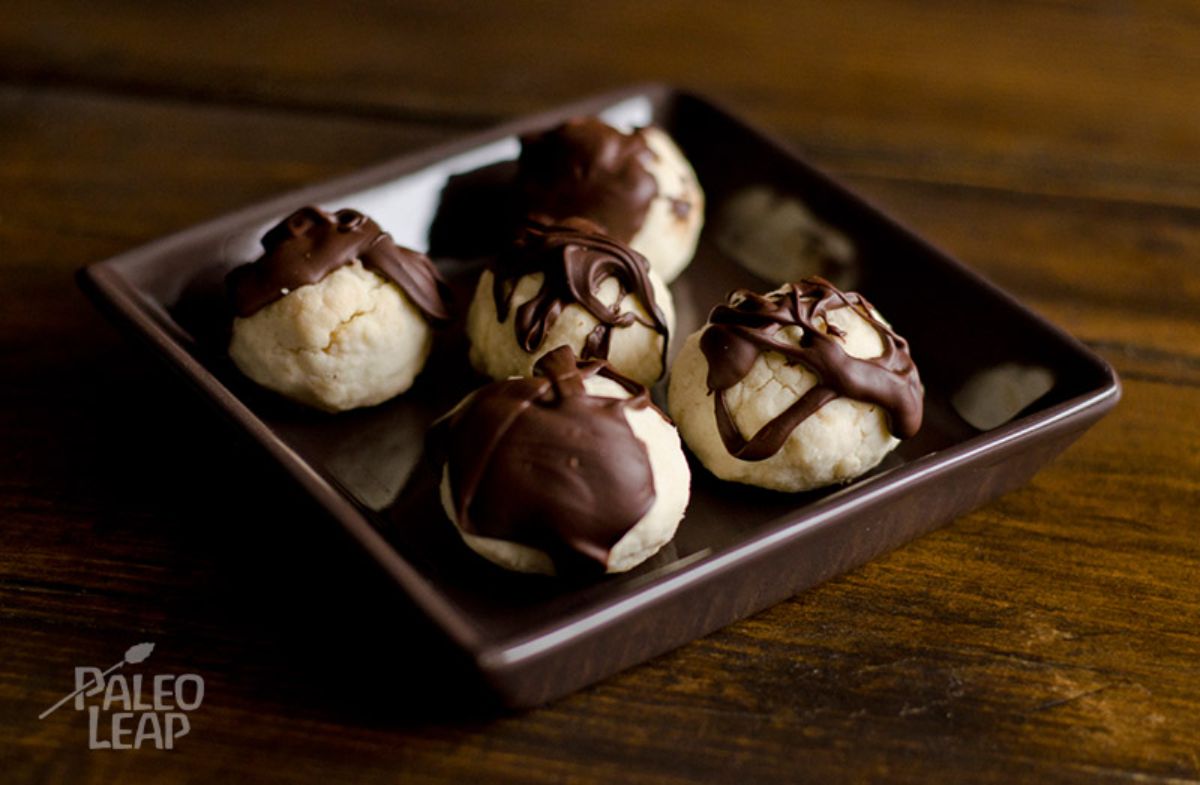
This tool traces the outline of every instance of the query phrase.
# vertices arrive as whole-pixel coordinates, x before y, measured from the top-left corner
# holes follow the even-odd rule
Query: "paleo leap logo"
[[[37,719],[44,719],[73,698],[76,711],[87,711],[89,719],[89,749],[123,750],[154,746],[158,749],[173,749],[176,741],[190,731],[189,713],[200,706],[204,697],[204,681],[199,675],[190,673],[181,675],[161,674],[153,676],[150,688],[143,694],[143,674],[135,674],[129,677],[115,672],[127,665],[136,665],[145,661],[153,651],[154,643],[135,644],[126,651],[123,659],[105,670],[88,666],[75,668],[75,690],[41,713]],[[87,700],[94,697],[96,701],[89,705]]]

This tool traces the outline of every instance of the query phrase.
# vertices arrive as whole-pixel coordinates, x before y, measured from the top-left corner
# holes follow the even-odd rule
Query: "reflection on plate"
[[[777,285],[816,275],[822,276],[844,290],[854,289],[857,283],[855,246],[845,234],[816,218],[805,204],[770,187],[758,185],[737,191],[722,207],[715,222],[715,240],[721,250],[748,270],[763,279]]]
[[[263,449],[267,461],[284,470],[351,535],[509,704],[530,705],[551,699],[693,639],[884,553],[1020,484],[1114,405],[1120,389],[1109,367],[1093,353],[795,157],[793,153],[704,99],[662,86],[628,90],[571,104],[256,205],[85,269],[80,282],[111,317],[142,339]],[[672,286],[679,321],[673,351],[730,290],[817,272],[863,293],[910,342],[926,388],[926,419],[920,430],[872,473],[840,488],[790,495],[721,483],[694,464],[692,502],[670,548],[628,574],[584,582],[538,580],[494,568],[464,547],[439,507],[437,474],[420,457],[428,423],[455,404],[473,383],[462,345],[433,357],[412,390],[378,408],[332,417],[285,408],[241,378],[225,356],[225,335],[208,317],[216,308],[214,289],[228,265],[254,257],[263,230],[300,205],[351,206],[374,215],[402,245],[429,250],[456,290],[470,292],[476,274],[489,242],[442,243],[461,238],[457,227],[479,226],[480,211],[511,171],[519,136],[574,116],[601,113],[614,123],[656,122],[676,138],[719,214],[741,215],[745,226],[712,224],[702,235],[696,260]],[[372,597],[386,623],[394,597]],[[997,373],[1007,362],[1025,367]]]
[[[978,430],[985,431],[995,428],[1011,420],[1027,407],[1049,392],[1054,387],[1054,373],[1047,368],[1010,362],[985,369],[972,375],[951,397],[951,403],[957,413],[966,421]]]

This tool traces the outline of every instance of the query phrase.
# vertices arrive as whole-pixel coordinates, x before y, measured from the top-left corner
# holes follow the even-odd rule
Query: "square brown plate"
[[[589,99],[253,206],[87,268],[80,283],[111,318],[140,337],[267,451],[394,579],[418,607],[466,654],[505,701],[518,706],[544,702],[689,641],[880,555],[1018,486],[1116,404],[1121,390],[1113,370],[1085,347],[805,163],[784,146],[700,97],[653,85]],[[616,125],[658,123],[673,135],[694,165],[708,198],[708,221],[695,262],[672,287],[679,317],[674,345],[701,325],[710,309],[733,287],[772,288],[723,253],[714,241],[728,200],[747,187],[766,186],[797,200],[852,242],[857,262],[847,274],[911,345],[927,389],[925,425],[874,471],[847,486],[792,496],[719,482],[694,463],[693,498],[674,543],[633,572],[584,583],[507,573],[485,562],[464,547],[438,507],[435,474],[421,459],[427,425],[476,383],[466,369],[461,335],[447,337],[412,392],[379,407],[334,417],[302,411],[255,389],[232,368],[224,353],[220,282],[225,270],[256,257],[261,233],[292,210],[307,203],[356,208],[372,216],[403,245],[427,250],[463,293],[502,229],[496,217],[513,172],[518,135],[582,114],[601,114]],[[1004,424],[982,432],[961,419],[950,399],[976,373],[1008,363],[1039,367],[1054,386]]]

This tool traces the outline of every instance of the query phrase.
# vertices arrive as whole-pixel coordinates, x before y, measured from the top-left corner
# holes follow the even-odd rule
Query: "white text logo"
[[[148,748],[173,749],[176,741],[191,731],[188,715],[202,704],[204,697],[204,681],[199,675],[191,673],[150,675],[117,673],[128,665],[138,665],[149,657],[154,648],[154,643],[140,643],[129,648],[123,659],[105,670],[91,666],[75,667],[75,690],[39,715],[43,719],[73,699],[75,711],[86,711],[89,719],[89,748],[120,750]]]

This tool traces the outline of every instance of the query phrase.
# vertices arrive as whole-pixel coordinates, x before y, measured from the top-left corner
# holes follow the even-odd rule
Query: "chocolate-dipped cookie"
[[[916,434],[923,415],[923,388],[906,344],[860,294],[843,292],[822,278],[807,278],[763,295],[740,289],[713,310],[706,326],[688,338],[672,370],[668,405],[686,443],[712,473],[721,478],[784,491],[801,491],[853,479],[877,465],[902,439]]]
[[[232,270],[225,281],[235,313],[229,355],[242,372],[257,383],[300,402],[332,412],[377,404],[408,389],[429,355],[433,326],[449,320],[445,285],[430,260],[422,254],[400,247],[372,220],[355,210],[343,209],[331,214],[310,205],[296,211],[266,233],[262,241],[264,252],[260,259]]]
[[[531,374],[537,358],[560,346],[570,346],[581,359],[605,359],[619,372],[649,386],[665,373],[665,354],[675,316],[669,291],[640,254],[607,235],[586,219],[570,218],[557,225],[527,224],[513,243],[480,278],[467,316],[467,333],[471,342],[470,359],[475,369],[495,379]]]
[[[609,234],[645,256],[664,282],[673,281],[692,259],[704,220],[704,196],[692,167],[668,134],[653,126],[624,133],[591,116],[573,119],[545,132],[523,136],[518,178],[527,211],[560,220],[575,216],[589,218]]]
[[[605,361],[577,361],[570,347],[560,347],[537,360],[533,376],[496,381],[472,393],[432,428],[430,442],[442,462],[442,506],[468,546],[491,561],[512,570],[552,574],[577,571],[624,572],[650,557],[672,539],[689,499],[690,473],[677,432],[652,402],[645,387],[615,372]]]

